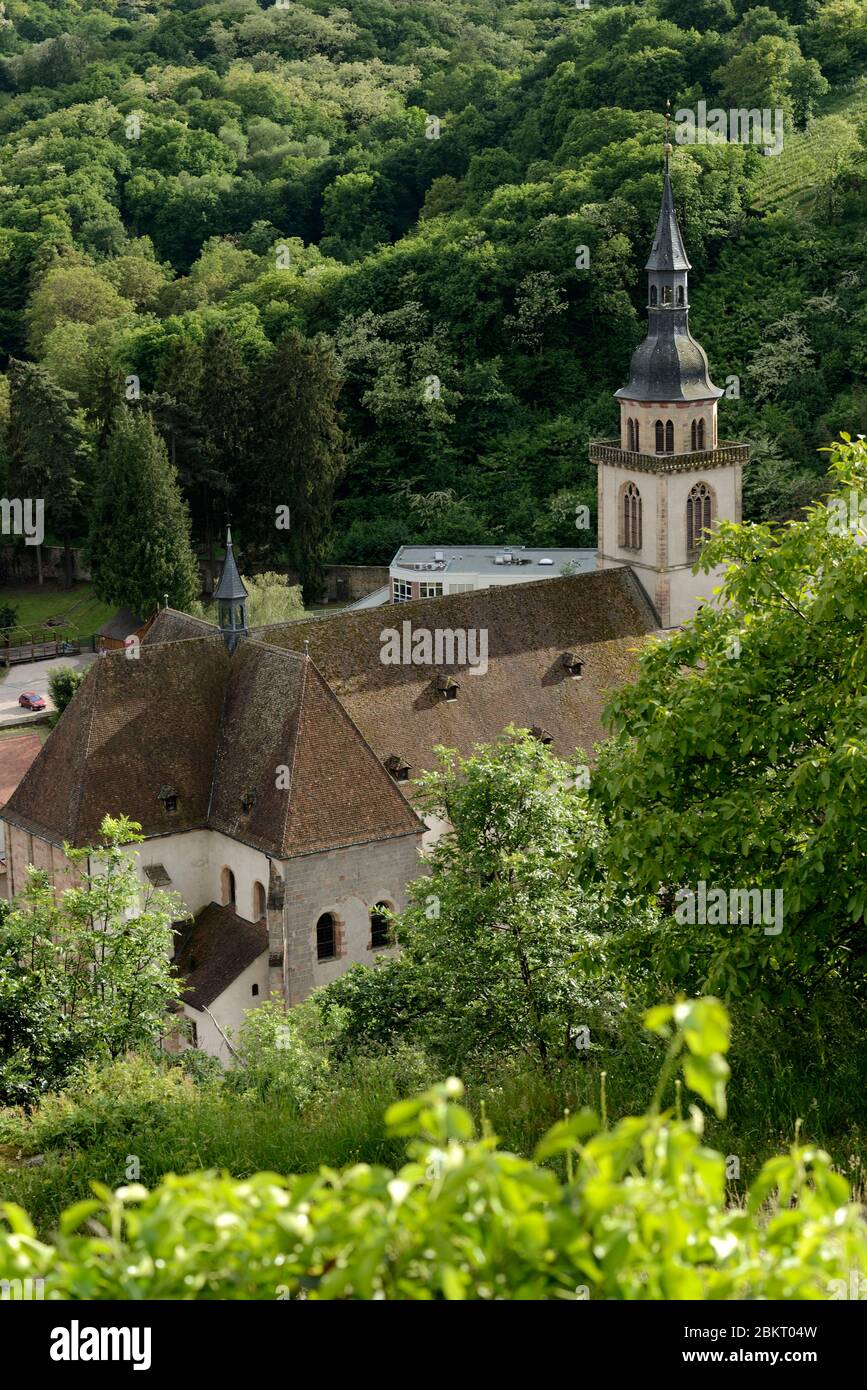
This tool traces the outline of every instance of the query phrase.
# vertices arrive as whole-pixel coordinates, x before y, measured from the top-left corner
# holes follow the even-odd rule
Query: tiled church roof
[[[259,643],[243,643],[232,660],[219,634],[208,635],[143,645],[136,660],[114,651],[99,657],[43,749],[5,808],[4,817],[36,835],[81,846],[95,841],[103,815],[124,813],[140,823],[147,837],[206,827],[219,830],[279,858],[420,831],[418,820],[312,663],[295,654]]]
[[[124,813],[142,824],[146,837],[210,827],[281,858],[418,832],[422,826],[384,765],[408,764],[410,778],[434,764],[432,748],[441,743],[469,754],[476,743],[493,740],[507,724],[543,729],[560,755],[589,750],[604,734],[600,716],[606,697],[634,673],[637,646],[657,627],[654,613],[631,569],[621,568],[283,624],[252,632],[231,658],[213,626],[166,609],[158,613],[134,660],[121,651],[101,655],[6,807],[4,818],[43,838],[80,845],[95,842],[102,815]],[[487,632],[489,669],[474,675],[465,665],[383,665],[381,632],[405,624],[430,631],[474,629]],[[578,680],[563,663],[566,652],[581,662]]]
[[[184,1002],[200,1010],[212,1004],[234,980],[268,949],[268,932],[264,919],[254,923],[240,917],[233,906],[221,906],[213,901],[186,923],[175,923],[178,934],[173,970],[185,980]]]
[[[568,577],[484,589],[457,595],[347,612],[322,620],[305,620],[250,634],[301,651],[307,641],[310,654],[330,686],[382,761],[396,755],[410,764],[410,778],[434,764],[433,749],[439,743],[468,755],[476,743],[493,740],[510,722],[522,727],[542,726],[551,734],[554,751],[568,757],[578,745],[588,752],[605,734],[600,715],[608,694],[634,676],[638,644],[659,625],[643,590],[630,569],[624,567]],[[458,666],[385,665],[380,661],[382,629],[398,629],[408,620],[414,629],[485,629],[488,635],[489,669],[483,676]],[[437,677],[446,672],[460,683],[456,698],[448,701],[437,687]],[[561,661],[565,652],[574,652],[583,662],[581,679],[573,679]]]

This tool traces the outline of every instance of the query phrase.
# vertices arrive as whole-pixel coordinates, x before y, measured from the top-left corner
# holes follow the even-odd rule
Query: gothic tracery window
[[[696,556],[705,538],[703,532],[710,529],[712,518],[712,491],[706,483],[700,482],[693,486],[687,499],[687,555],[692,558]]]
[[[639,491],[635,484],[631,482],[624,487],[622,497],[622,525],[621,544],[624,549],[640,550],[642,545],[642,503]]]

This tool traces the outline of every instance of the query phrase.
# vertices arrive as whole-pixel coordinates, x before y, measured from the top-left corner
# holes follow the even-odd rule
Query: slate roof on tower
[[[687,257],[675,209],[670,179],[668,159],[666,156],[662,200],[656,230],[649,258],[645,267],[645,271],[680,271],[692,269]]]
[[[219,581],[213,592],[213,599],[227,601],[236,601],[247,597],[247,591],[240,576],[234,556],[230,528],[227,528],[226,553]]]
[[[649,278],[648,332],[631,357],[629,382],[613,394],[618,399],[643,403],[718,400],[724,392],[710,381],[707,354],[690,332],[686,273],[690,268],[678,222],[671,186],[667,145],[661,205],[653,245],[645,268]]]

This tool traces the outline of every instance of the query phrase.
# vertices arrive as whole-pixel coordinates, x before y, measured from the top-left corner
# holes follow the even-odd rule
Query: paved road
[[[89,652],[42,661],[22,663],[11,666],[0,684],[0,721],[7,725],[14,716],[15,722],[24,725],[40,718],[39,713],[28,713],[18,705],[19,694],[27,690],[36,691],[45,697],[48,711],[54,708],[48,689],[48,678],[51,670],[67,666],[80,671],[86,670],[96,658],[95,653]]]

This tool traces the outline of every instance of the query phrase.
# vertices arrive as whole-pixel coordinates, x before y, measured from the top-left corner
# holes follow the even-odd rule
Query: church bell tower
[[[690,617],[719,583],[720,572],[691,573],[708,531],[718,519],[741,520],[741,476],[750,446],[718,439],[717,410],[722,391],[710,381],[707,355],[689,332],[688,261],[675,210],[669,172],[670,145],[666,139],[662,199],[655,235],[646,268],[648,284],[648,332],[632,356],[628,383],[614,394],[620,405],[620,438],[590,442],[590,459],[598,465],[598,569],[629,564],[653,602],[663,628],[677,627]]]

